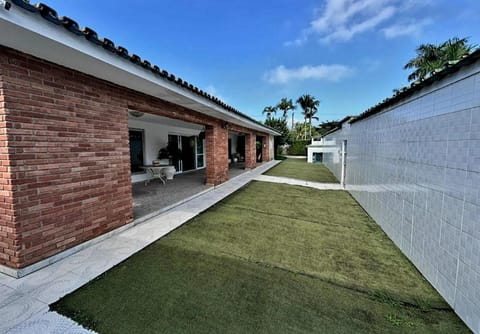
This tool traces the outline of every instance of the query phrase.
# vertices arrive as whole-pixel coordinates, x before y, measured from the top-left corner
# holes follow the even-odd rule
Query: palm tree
[[[272,113],[276,113],[276,107],[268,106],[264,108],[263,113],[263,114],[267,114],[267,119],[270,119],[272,114]]]
[[[408,80],[411,81],[419,79],[422,80],[431,72],[432,72],[437,65],[440,58],[440,51],[437,45],[431,44],[421,44],[416,50],[417,56],[408,61],[404,68],[405,69],[416,69],[408,76]]]
[[[293,110],[296,108],[292,101],[292,99],[282,98],[279,104],[277,104],[276,108],[280,110],[282,110],[283,114],[282,115],[284,121],[288,120],[287,119],[288,113],[289,110]]]
[[[319,118],[314,115],[317,113],[319,104],[321,102],[309,94],[305,94],[300,97],[296,101],[300,106],[303,110],[302,114],[304,115],[304,119],[305,131],[304,140],[307,136],[306,131],[307,118],[310,130],[310,137],[311,135],[311,127],[312,119],[317,119]]]
[[[471,53],[474,48],[474,46],[467,44],[469,39],[465,38],[460,39],[456,37],[450,39],[443,43],[438,45],[432,44],[421,44],[416,50],[416,57],[408,61],[404,68],[405,69],[415,69],[408,77],[408,81],[418,80],[422,80],[429,75],[442,68],[450,62],[459,60],[463,57]]]
[[[320,103],[320,101],[318,100],[314,101],[317,102],[315,107],[313,107],[310,111],[309,115],[308,113],[309,125],[310,137],[312,137],[312,119],[318,120],[320,119],[316,116],[315,115],[318,111],[318,106]]]
[[[443,55],[446,62],[453,61],[457,61],[470,54],[475,47],[475,46],[467,44],[469,39],[465,38],[460,39],[457,37],[453,37],[455,38],[450,39],[443,43],[441,47],[443,51]]]

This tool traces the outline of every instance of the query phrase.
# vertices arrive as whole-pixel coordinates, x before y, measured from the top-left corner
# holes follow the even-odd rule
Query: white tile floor
[[[146,221],[125,230],[88,247],[51,265],[19,279],[0,274],[0,333],[16,334],[33,333],[94,333],[81,327],[73,321],[54,312],[48,311],[48,305],[77,289],[99,275],[178,227],[254,179],[261,179],[261,174],[276,165],[279,161],[272,161],[262,165],[251,171],[238,176],[212,190]],[[287,179],[276,181],[288,183]]]

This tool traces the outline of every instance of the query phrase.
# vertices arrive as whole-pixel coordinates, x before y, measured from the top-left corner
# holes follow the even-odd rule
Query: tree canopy
[[[297,99],[295,103],[290,99],[283,97],[277,105],[273,106],[266,106],[263,110],[263,114],[266,114],[265,124],[277,130],[282,133],[282,138],[276,142],[276,146],[289,143],[293,140],[308,139],[317,132],[312,124],[313,119],[318,120],[317,114],[320,101],[311,95],[309,94],[304,94]],[[294,124],[293,112],[296,108],[296,103],[301,107],[304,118],[303,124]],[[288,111],[292,111],[292,125],[290,131],[287,125]],[[280,118],[274,118],[273,115],[278,110],[282,111],[282,114]],[[304,132],[300,134],[300,128]],[[292,134],[296,134],[293,137]]]
[[[312,126],[311,127],[312,122],[312,118],[318,120],[318,117],[315,116],[318,110],[318,107],[320,103],[321,102],[314,97],[308,94],[303,95],[297,99],[297,103],[299,104],[303,111],[302,113],[304,116],[305,123],[306,125],[308,119],[310,138],[312,135],[312,130],[311,132]],[[304,140],[305,139],[307,138],[307,133],[305,132]],[[306,126],[305,129],[307,129]]]
[[[448,63],[457,61],[470,54],[475,47],[469,44],[467,38],[459,38],[455,37],[439,44],[422,44],[416,48],[416,57],[411,59],[405,64],[404,69],[415,69],[408,77],[408,81],[421,80],[441,69]]]
[[[323,135],[323,134],[328,132],[339,126],[340,122],[341,121],[324,121],[316,128],[319,134],[319,135]]]
[[[292,99],[282,98],[280,102],[281,103],[278,103],[276,107],[277,109],[282,111],[283,112],[282,117],[286,122],[288,115],[288,111],[296,109],[296,106],[293,104]]]
[[[264,108],[263,113],[267,115],[267,119],[270,119],[271,118],[273,113],[276,113],[276,107],[268,106]]]

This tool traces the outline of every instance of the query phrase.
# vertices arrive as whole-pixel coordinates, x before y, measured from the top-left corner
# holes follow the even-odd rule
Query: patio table
[[[172,167],[174,167],[170,165],[147,165],[140,167],[145,170],[149,176],[149,177],[145,182],[145,186],[153,179],[159,179],[164,185],[166,182],[167,178],[165,173],[165,169]]]

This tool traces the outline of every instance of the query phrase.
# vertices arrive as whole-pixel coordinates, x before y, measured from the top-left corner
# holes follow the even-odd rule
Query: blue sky
[[[415,47],[422,43],[440,43],[451,37],[469,37],[471,44],[480,44],[480,0],[328,0],[324,1],[304,0],[175,0],[97,1],[94,6],[91,1],[44,0],[62,16],[70,16],[82,26],[88,26],[96,30],[100,37],[106,37],[145,59],[215,95],[241,111],[259,120],[263,120],[262,109],[268,105],[274,105],[283,97],[295,99],[307,92],[321,101],[318,114],[320,121],[339,119],[347,115],[359,114],[392,94],[392,89],[406,86],[408,73],[402,66],[415,55]],[[300,111],[296,110],[296,118],[300,119]]]

